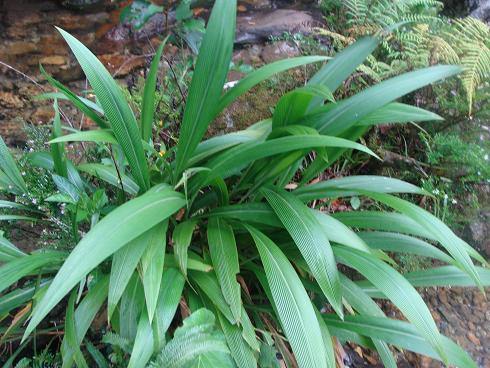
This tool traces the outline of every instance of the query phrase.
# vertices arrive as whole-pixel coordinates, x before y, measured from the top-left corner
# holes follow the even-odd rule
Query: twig
[[[121,187],[122,193],[122,194],[125,198],[125,195],[123,183],[121,175],[112,150],[112,145],[109,145],[109,151],[115,167],[117,175],[118,175],[118,180]]]
[[[174,78],[176,84],[178,88],[182,98],[182,100],[186,105],[186,98],[180,86],[180,84],[177,77],[175,72],[172,66],[172,62],[164,56],[163,57],[164,59],[167,63],[168,64]]]

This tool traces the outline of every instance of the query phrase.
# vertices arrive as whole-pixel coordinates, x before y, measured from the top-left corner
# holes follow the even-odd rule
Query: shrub
[[[414,287],[437,285],[485,286],[490,282],[489,270],[474,264],[487,262],[437,218],[395,194],[431,195],[416,186],[388,177],[356,176],[311,182],[349,149],[375,156],[368,148],[355,142],[375,123],[438,120],[437,114],[393,101],[425,85],[459,73],[458,66],[436,66],[404,74],[378,84],[344,100],[335,102],[332,94],[382,40],[378,37],[363,38],[324,65],[307,85],[283,95],[270,118],[245,130],[201,141],[210,123],[235,99],[261,81],[280,71],[309,63],[326,61],[324,57],[302,57],[275,62],[251,73],[223,95],[223,89],[231,59],[235,25],[236,1],[216,0],[193,73],[177,144],[157,153],[151,146],[156,75],[162,47],[158,51],[147,79],[139,124],[118,86],[95,56],[70,34],[60,31],[81,65],[97,98],[97,103],[81,99],[51,78],[50,82],[101,127],[97,130],[61,135],[61,120],[58,112],[53,123],[51,151],[35,154],[30,160],[50,170],[58,192],[45,198],[66,205],[76,245],[71,251],[41,250],[27,254],[1,237],[0,300],[2,315],[16,312],[4,339],[15,340],[20,332],[26,342],[34,331],[41,335],[51,328],[46,320],[65,306],[63,341],[60,348],[64,365],[88,366],[87,358],[103,363],[104,358],[86,336],[97,314],[105,310],[110,331],[101,341],[111,343],[113,351],[129,354],[128,366],[189,367],[278,366],[274,359],[276,348],[288,363],[296,361],[299,367],[335,367],[332,336],[376,349],[386,366],[396,366],[389,344],[433,357],[449,364],[466,367],[477,366],[461,348],[440,334],[427,307]],[[30,191],[5,144],[0,140],[0,184],[11,200],[0,202],[7,211],[0,220],[31,221],[57,226],[45,212],[14,201]],[[324,198],[367,196],[392,211],[359,211],[330,214],[320,211]],[[448,265],[411,274],[399,274],[387,252],[419,254]],[[74,165],[65,152],[65,142],[90,141],[106,148],[100,161]],[[400,310],[408,321],[388,319],[372,298],[389,298]],[[111,184],[115,193],[107,197],[97,189],[99,181]],[[362,275],[340,269],[340,263]],[[21,325],[29,317],[27,328]]]

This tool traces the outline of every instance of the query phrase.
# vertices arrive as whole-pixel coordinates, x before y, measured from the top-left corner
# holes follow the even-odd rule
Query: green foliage
[[[448,19],[438,14],[443,6],[442,2],[431,0],[407,0],[399,1],[377,0],[349,0],[338,4],[329,0],[325,0],[324,11],[329,12],[334,8],[339,13],[336,24],[344,26],[338,19],[344,19],[349,27],[331,30],[321,29],[319,33],[332,39],[335,46],[341,48],[363,36],[393,28],[394,32],[385,37],[381,50],[369,58],[367,62],[359,67],[359,71],[376,82],[415,68],[423,67],[437,63],[460,64],[465,71],[459,77],[466,93],[468,109],[471,116],[475,93],[489,74],[490,70],[489,27],[481,21],[471,17],[460,19]]]
[[[395,116],[398,123],[439,119],[435,114],[394,101],[417,89],[457,74],[461,69],[453,66],[433,66],[388,79],[348,98],[333,100],[333,94],[382,41],[375,36],[361,39],[321,67],[306,85],[288,93],[279,101],[271,117],[239,132],[202,139],[209,126],[230,103],[264,80],[281,71],[309,63],[326,61],[324,57],[305,57],[277,62],[249,73],[240,83],[223,93],[223,87],[229,70],[235,25],[236,1],[220,0],[215,3],[197,60],[185,106],[177,142],[171,142],[164,153],[156,151],[147,115],[137,120],[122,92],[94,55],[74,37],[61,31],[89,79],[98,102],[82,102],[110,125],[110,129],[59,137],[49,143],[59,149],[30,154],[31,164],[50,172],[50,184],[58,192],[45,194],[43,200],[64,204],[68,213],[71,238],[76,245],[61,251],[23,253],[1,236],[0,307],[3,301],[5,322],[11,324],[9,339],[29,343],[31,333],[42,334],[50,330],[54,311],[65,311],[62,326],[64,337],[60,348],[64,367],[89,365],[94,360],[104,365],[104,352],[113,364],[137,367],[275,367],[274,352],[302,368],[333,367],[335,359],[331,336],[363,343],[379,351],[388,367],[396,364],[387,344],[425,354],[452,365],[477,367],[468,355],[453,342],[442,336],[414,285],[466,284],[481,287],[490,285],[490,275],[484,259],[437,218],[398,195],[428,196],[428,192],[399,180],[378,176],[353,176],[324,181],[324,170],[332,167],[344,153],[354,150],[377,158],[369,148],[357,142],[370,127]],[[60,224],[47,209],[33,207],[16,199],[30,190],[7,147],[0,151],[2,179],[14,185],[2,187],[7,202],[1,202],[6,212],[0,221],[35,221],[57,229]],[[429,269],[422,275],[402,275],[386,252],[413,253],[407,245],[411,243],[418,253],[450,265],[451,269]],[[92,141],[97,151],[78,167],[66,156],[66,174],[59,169],[66,142],[71,139]],[[331,215],[321,210],[323,201],[349,197],[359,210]],[[408,322],[387,319],[370,297],[390,298]],[[378,239],[389,239],[390,249],[377,248],[360,230],[376,230]],[[100,331],[90,331],[102,314],[110,322],[100,345]],[[150,79],[142,103],[150,114],[155,85]],[[378,204],[376,211],[364,211],[365,199]],[[12,323],[20,310],[28,325]],[[348,278],[353,274],[338,263],[357,271],[356,282]],[[399,331],[404,331],[409,341],[403,340]],[[333,312],[323,312],[328,304]],[[90,337],[95,343],[83,343]]]

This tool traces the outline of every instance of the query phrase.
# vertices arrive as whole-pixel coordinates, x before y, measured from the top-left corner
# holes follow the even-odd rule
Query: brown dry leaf
[[[185,208],[181,208],[178,212],[176,216],[176,220],[179,221],[181,221],[185,213]]]
[[[339,342],[335,337],[331,337],[334,343],[334,350],[336,362],[336,366],[340,368],[344,368],[344,361],[347,355],[341,344]]]

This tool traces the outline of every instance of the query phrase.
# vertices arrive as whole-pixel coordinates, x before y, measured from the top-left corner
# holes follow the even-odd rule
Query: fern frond
[[[480,43],[473,45],[476,47],[469,48],[461,59],[461,63],[463,67],[463,72],[460,78],[467,94],[470,116],[471,114],[474,94],[476,89],[490,73],[490,50],[485,44],[480,42]]]
[[[111,332],[107,332],[102,338],[102,342],[111,345],[118,347],[125,352],[129,354],[131,351],[132,346],[130,341],[126,338],[116,333]]]
[[[444,34],[452,45],[458,55],[464,72],[459,76],[466,91],[470,115],[472,109],[475,91],[486,77],[490,76],[490,28],[484,23],[479,20],[472,17],[468,17],[455,20],[452,27]]]

